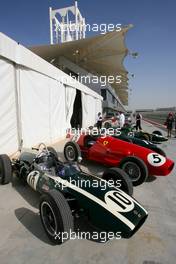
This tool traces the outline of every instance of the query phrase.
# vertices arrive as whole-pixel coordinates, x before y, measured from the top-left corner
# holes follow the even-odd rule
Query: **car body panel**
[[[109,136],[99,136],[95,139],[95,143],[92,146],[88,147],[85,146],[85,140],[87,136],[86,134],[81,134],[77,140],[77,144],[79,145],[81,150],[83,154],[83,158],[101,163],[108,166],[118,166],[122,160],[126,157],[130,156],[134,156],[139,158],[143,160],[147,166],[149,175],[162,176],[167,176],[172,170],[174,166],[174,162],[171,160],[157,153],[153,150],[116,138]]]
[[[121,236],[127,238],[131,237],[143,223],[146,219],[148,214],[146,210],[133,198],[114,186],[110,186],[106,181],[95,176],[89,175],[81,171],[77,171],[77,165],[71,164],[65,164],[63,168],[59,171],[58,175],[53,175],[52,173],[44,172],[37,167],[27,175],[27,182],[33,189],[41,193],[45,193],[50,190],[55,189],[64,193],[68,193],[74,197],[78,202],[80,207],[89,212],[89,218],[92,224],[98,228],[107,232],[111,232],[115,233],[120,232]],[[86,183],[80,186],[81,181]]]
[[[153,134],[154,133],[149,133],[145,131],[135,131],[134,128],[135,130],[134,126],[129,125],[125,127],[124,127],[120,130],[122,135],[125,135],[133,137],[140,139],[144,139],[145,135],[147,135],[149,137],[150,141],[156,144],[159,143],[163,142],[168,141],[168,138],[161,135]]]

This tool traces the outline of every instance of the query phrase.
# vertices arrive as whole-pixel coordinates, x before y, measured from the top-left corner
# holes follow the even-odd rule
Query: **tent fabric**
[[[3,34],[0,33],[0,118],[1,122],[0,131],[0,153],[6,153],[10,155],[17,151],[22,141],[24,148],[29,148],[42,142],[48,144],[52,144],[65,136],[66,130],[70,125],[70,121],[73,111],[73,106],[76,93],[76,89],[88,95],[87,113],[91,112],[92,108],[91,104],[93,104],[93,109],[95,109],[95,101],[97,100],[101,102],[102,97],[84,85],[83,85],[77,81],[72,82],[72,78],[28,50],[10,39]],[[94,115],[88,114],[88,119],[90,123],[94,123]],[[68,77],[68,83],[65,81]],[[65,76],[65,80],[61,78]]]
[[[17,120],[17,114],[15,90],[15,72],[13,64],[6,61],[1,58],[0,61],[0,153],[13,153],[17,151],[18,147],[18,141]]]
[[[90,126],[94,126],[96,122],[96,117],[98,113],[102,111],[102,109],[100,109],[100,104],[97,108],[97,103],[96,98],[93,97],[87,94],[83,93],[82,92],[82,96],[83,112],[83,127],[85,128]]]
[[[51,142],[55,142],[60,137],[62,138],[65,132],[67,127],[66,125],[66,121],[64,117],[66,116],[66,103],[64,99],[65,97],[65,86],[61,83],[57,81],[53,80],[50,79],[49,83],[50,91],[50,124]]]
[[[40,73],[58,81],[66,85],[70,85],[71,86],[95,97],[101,100],[102,100],[102,97],[97,93],[92,90],[86,86],[77,81],[62,71],[57,68],[53,65],[40,57],[28,49],[16,42],[12,40],[8,37],[2,33],[0,31],[0,56],[4,57],[18,65],[20,65]]]
[[[66,129],[66,123],[64,118],[65,114],[65,100],[62,99],[65,97],[65,87],[60,83],[52,79],[49,79],[45,76],[30,70],[22,69],[20,74],[21,82],[21,90],[20,97],[22,98],[21,103],[21,114],[22,126],[23,144],[28,147],[36,144],[40,142],[45,142],[50,144],[58,139],[58,137],[63,137]]]
[[[88,118],[89,110],[87,99],[87,94],[83,93],[82,92],[81,98],[82,96],[82,118],[83,116],[82,120],[83,122],[82,126],[85,127],[83,128],[88,127],[88,120],[87,122]]]
[[[20,86],[21,108],[22,132],[23,138],[23,143],[26,147],[34,145],[40,142],[46,142],[50,141],[50,121],[49,123],[50,117],[50,92],[48,88],[48,78],[35,72],[30,70],[26,70],[23,68],[20,73],[20,81],[21,85]]]
[[[66,94],[66,124],[67,128],[71,128],[71,123],[70,123],[73,112],[74,101],[76,96],[76,89],[71,87],[72,86],[66,86],[65,90]]]

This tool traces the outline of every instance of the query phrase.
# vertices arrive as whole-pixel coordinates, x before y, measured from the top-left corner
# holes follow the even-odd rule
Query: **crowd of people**
[[[117,125],[121,128],[124,127],[124,126],[126,122],[125,114],[121,111],[116,115],[116,117],[111,118],[114,119],[115,122],[119,124]],[[136,113],[138,114],[132,116],[135,118],[136,128],[137,132],[139,130],[142,130],[141,122],[142,118],[142,115],[140,113]],[[99,112],[97,116],[96,125],[97,128],[100,129],[102,128],[103,121],[107,118],[103,118],[101,112]],[[130,120],[131,122],[131,117]]]
[[[176,112],[174,115],[171,111],[168,115],[164,124],[166,126],[167,130],[167,137],[170,138],[171,138],[173,128],[175,131],[175,139],[176,137]],[[141,130],[142,130],[142,124],[141,126],[142,119],[142,115],[139,113],[134,114],[132,115],[136,125],[136,131]],[[123,112],[119,112],[116,118],[118,120],[118,124],[121,129],[125,124],[125,114]],[[104,121],[101,113],[99,111],[97,118],[96,125],[98,129],[101,129],[102,127],[103,121]]]

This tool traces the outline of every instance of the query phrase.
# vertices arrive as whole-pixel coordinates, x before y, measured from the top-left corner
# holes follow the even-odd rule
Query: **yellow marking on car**
[[[103,141],[103,145],[105,146],[110,142],[107,141]]]

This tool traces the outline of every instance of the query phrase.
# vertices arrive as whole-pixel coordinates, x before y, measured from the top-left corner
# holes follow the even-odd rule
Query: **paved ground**
[[[142,203],[149,212],[149,216],[145,224],[135,236],[129,240],[115,240],[104,243],[93,242],[88,240],[76,240],[67,242],[61,246],[52,246],[49,242],[43,230],[38,213],[38,201],[39,195],[26,186],[23,186],[16,178],[12,185],[0,186],[0,264],[43,264],[47,263],[58,264],[66,264],[70,263],[75,264],[93,264],[97,263],[120,264],[172,264],[176,263],[176,183],[175,175],[176,173],[175,169],[169,177],[159,177],[136,188],[134,192],[134,197]],[[176,139],[173,138],[162,145],[168,156],[176,161],[175,153],[176,147]],[[100,173],[103,168],[88,164],[89,170]],[[155,128],[151,125],[143,125],[149,132]],[[62,150],[61,144],[57,145],[58,151]],[[87,224],[84,222],[79,224],[86,228]]]

